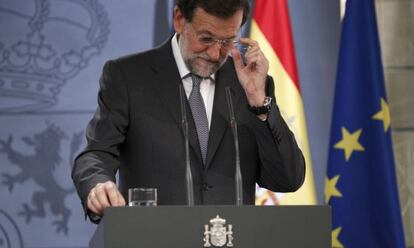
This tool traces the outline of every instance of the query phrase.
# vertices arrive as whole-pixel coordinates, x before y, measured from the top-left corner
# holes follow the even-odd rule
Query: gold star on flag
[[[360,129],[355,132],[351,134],[345,127],[342,127],[342,140],[335,144],[334,147],[337,149],[343,149],[345,153],[345,157],[347,162],[349,160],[351,156],[353,151],[365,151],[364,147],[360,144],[358,140],[361,134],[362,130],[363,129]]]
[[[325,199],[326,203],[329,203],[331,197],[342,197],[342,193],[336,188],[336,185],[338,181],[340,176],[338,175],[337,175],[330,179],[327,176],[325,179]]]
[[[340,227],[336,228],[336,229],[332,231],[332,247],[339,248],[343,248],[343,244],[339,241],[338,237],[340,234],[342,227]]]
[[[387,132],[390,126],[391,119],[390,116],[389,107],[386,101],[382,98],[381,99],[381,110],[371,117],[374,118],[372,119],[383,121],[384,132]]]

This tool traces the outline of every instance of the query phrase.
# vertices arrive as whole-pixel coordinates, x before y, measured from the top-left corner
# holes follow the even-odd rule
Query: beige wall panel
[[[385,69],[385,78],[386,82],[388,99],[390,107],[390,111],[392,123],[392,128],[414,128],[414,70],[400,69]]]
[[[403,217],[405,233],[406,243],[407,247],[414,247],[414,131],[410,132],[400,132],[394,131],[393,134],[394,151],[396,164],[396,170],[397,174],[401,206],[401,209]]]
[[[410,0],[383,0],[381,1],[376,1],[378,23],[382,49],[383,57],[383,62],[385,67],[406,66],[414,66],[414,1]]]

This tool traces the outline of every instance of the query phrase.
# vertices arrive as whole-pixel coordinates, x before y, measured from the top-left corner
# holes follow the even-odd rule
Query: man
[[[76,159],[72,176],[85,209],[94,220],[103,215],[104,208],[111,206],[124,206],[128,188],[137,187],[158,188],[158,205],[186,205],[185,168],[185,147],[181,122],[179,85],[183,85],[188,99],[187,114],[189,121],[190,162],[194,183],[194,204],[235,204],[235,150],[224,88],[230,87],[235,108],[235,115],[238,122],[241,172],[243,179],[243,192],[244,204],[254,204],[256,183],[273,191],[285,192],[297,190],[303,183],[305,166],[302,154],[275,104],[273,80],[268,76],[268,62],[256,42],[247,38],[240,38],[239,43],[249,47],[244,62],[234,43],[249,11],[248,0],[179,0],[174,8],[173,21],[176,34],[159,48],[108,62],[104,68],[98,98],[99,106],[87,129],[88,146]],[[119,191],[115,183],[115,174],[119,170]]]

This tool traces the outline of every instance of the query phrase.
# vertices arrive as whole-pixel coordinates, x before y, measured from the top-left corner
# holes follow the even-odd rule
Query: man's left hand
[[[265,83],[269,67],[268,61],[259,47],[258,42],[248,38],[240,38],[240,43],[243,45],[248,46],[245,56],[245,63],[244,63],[240,53],[234,46],[231,50],[231,53],[233,58],[237,75],[240,82],[245,92],[250,106],[262,106],[264,99],[266,96],[265,87]]]

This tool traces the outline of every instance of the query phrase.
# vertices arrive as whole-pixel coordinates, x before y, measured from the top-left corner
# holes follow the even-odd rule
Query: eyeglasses
[[[210,36],[202,35],[198,35],[197,38],[199,42],[205,46],[209,47],[214,45],[217,43],[221,46],[219,47],[226,49],[226,50],[231,49],[231,47],[236,45],[237,43],[238,45],[238,40],[236,39],[231,38],[227,39],[218,39]]]
[[[216,38],[212,36],[205,34],[197,34],[197,32],[191,23],[188,23],[192,28],[195,32],[195,35],[199,43],[207,47],[210,47],[216,44],[217,43],[221,46],[219,47],[228,50],[232,48],[232,46],[236,46],[239,43],[237,38],[219,39]]]

